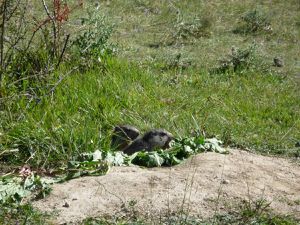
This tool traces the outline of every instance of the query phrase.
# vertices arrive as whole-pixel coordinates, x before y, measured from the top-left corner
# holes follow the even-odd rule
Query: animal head
[[[159,147],[165,149],[169,147],[169,144],[172,139],[173,141],[173,135],[170,133],[162,129],[156,129],[148,132],[144,135],[143,140],[148,143],[153,147]]]

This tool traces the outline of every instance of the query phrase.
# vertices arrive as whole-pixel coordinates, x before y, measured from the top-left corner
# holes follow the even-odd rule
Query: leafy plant
[[[5,176],[1,178],[0,185],[0,203],[11,202],[19,202],[24,198],[30,196],[33,191],[37,197],[43,197],[51,191],[50,184],[62,182],[83,176],[97,176],[106,174],[112,165],[128,165],[133,164],[148,167],[171,166],[176,165],[180,163],[191,155],[207,151],[212,151],[220,153],[227,153],[227,150],[221,147],[221,142],[215,138],[205,139],[201,136],[195,136],[197,137],[184,138],[180,138],[173,141],[169,150],[160,150],[149,152],[141,151],[129,156],[121,152],[102,152],[98,150],[90,153],[82,153],[70,160],[66,167],[58,169],[54,172],[59,175],[53,179],[42,178],[29,170],[21,171],[24,177]]]
[[[183,17],[180,11],[181,10],[177,10],[177,14],[176,19],[172,24],[170,31],[167,34],[162,42],[163,44],[168,45],[180,44],[186,42],[188,42],[194,39],[197,39],[201,37],[207,37],[211,35],[210,28],[211,28],[213,23],[211,18],[207,16],[202,16],[196,15],[192,18],[187,19]]]
[[[228,153],[228,151],[220,146],[223,143],[215,138],[205,139],[200,136],[196,136],[198,137],[181,138],[174,140],[171,144],[170,149],[166,150],[162,150],[158,149],[157,151],[148,152],[144,151],[138,152],[131,156],[121,155],[124,156],[124,164],[133,164],[141,166],[149,167],[170,166],[176,165],[180,163],[192,155],[208,151],[211,151],[219,153],[224,154]],[[114,153],[116,157],[120,157],[120,153]]]
[[[63,175],[58,177],[59,182],[63,182],[63,181],[76,178],[82,176],[96,176],[106,174],[109,170],[111,166],[117,166],[134,164],[141,166],[149,167],[172,166],[180,163],[191,155],[207,151],[211,151],[224,154],[228,153],[228,151],[220,146],[223,143],[215,138],[205,139],[202,137],[191,137],[189,138],[182,138],[174,140],[171,144],[171,148],[167,150],[163,150],[159,149],[156,151],[151,152],[141,151],[129,156],[121,152],[100,152],[99,150],[89,153],[83,153],[73,159],[74,160],[69,161],[67,167],[60,169],[60,171]]]
[[[195,17],[195,18],[189,21],[185,21],[182,19],[176,23],[174,25],[174,32],[172,35],[173,38],[177,40],[186,40],[190,37],[197,38],[205,36],[209,36],[210,32],[209,33],[209,29],[212,25],[212,24],[209,18],[203,18]]]
[[[109,171],[110,165],[107,160],[103,160],[103,158],[102,153],[98,150],[94,151],[96,152],[90,153],[83,153],[76,157],[72,160],[68,162],[68,164],[66,168],[62,168],[61,170],[63,174],[62,176],[58,177],[57,181],[60,182],[76,178],[83,176],[97,176],[106,174]]]
[[[30,224],[41,225],[48,224],[47,221],[49,219],[49,215],[45,213],[42,213],[34,209],[32,205],[30,204],[2,204],[0,207],[1,207],[0,214],[0,224],[4,225],[17,224]]]
[[[108,42],[112,34],[114,25],[108,23],[108,21],[105,16],[101,15],[97,9],[93,9],[88,11],[88,18],[82,18],[81,21],[83,28],[80,32],[78,36],[74,39],[73,44],[75,51],[79,55],[83,65],[92,65],[96,62],[101,65],[103,60],[107,55],[111,55],[116,52],[116,46]]]
[[[27,197],[31,195],[33,191],[34,192],[36,197],[44,197],[49,193],[51,189],[50,184],[54,182],[50,179],[42,178],[40,176],[32,174],[24,179],[21,177],[8,176],[0,177],[1,178],[0,183],[0,204],[8,203],[21,202],[22,199]]]
[[[241,49],[233,47],[231,50],[231,55],[230,53],[227,57],[219,61],[220,65],[215,68],[211,69],[211,73],[217,73],[215,74],[221,73],[225,73],[231,71],[236,72],[247,69],[259,67],[257,63],[258,62],[256,52],[256,46],[257,45],[253,44],[248,47],[244,49]]]
[[[272,31],[271,25],[268,17],[262,12],[257,10],[253,10],[248,12],[244,15],[241,18],[241,23],[242,23],[239,27],[234,30],[234,33],[238,33],[247,34],[255,33],[265,31]]]

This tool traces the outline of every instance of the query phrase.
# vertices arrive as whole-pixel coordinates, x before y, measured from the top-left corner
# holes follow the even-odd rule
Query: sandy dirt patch
[[[131,202],[136,202],[134,209],[143,214],[156,214],[168,211],[188,210],[190,214],[200,216],[205,218],[213,216],[216,211],[221,211],[229,204],[242,199],[256,199],[263,198],[271,202],[271,207],[275,212],[292,215],[300,219],[300,167],[290,160],[272,157],[267,157],[237,150],[230,150],[230,154],[226,155],[214,153],[203,153],[190,158],[180,165],[169,168],[158,168],[148,169],[136,167],[113,167],[107,175],[96,177],[85,177],[54,185],[51,194],[46,198],[32,203],[35,207],[42,211],[56,213],[56,222],[60,223],[80,221],[85,218],[104,215],[115,215],[120,212]]]

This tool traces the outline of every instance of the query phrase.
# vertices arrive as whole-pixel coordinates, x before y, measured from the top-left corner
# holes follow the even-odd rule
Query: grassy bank
[[[139,66],[115,59],[110,59],[107,63],[107,73],[96,70],[83,73],[75,72],[66,77],[55,89],[54,93],[45,92],[39,100],[29,102],[26,96],[7,100],[1,113],[1,145],[3,150],[15,148],[20,149],[13,157],[7,156],[9,160],[22,162],[30,158],[28,163],[38,165],[59,164],[80,152],[91,151],[98,149],[105,150],[109,148],[109,135],[114,124],[123,123],[132,124],[144,130],[153,127],[162,127],[179,136],[187,136],[196,128],[202,129],[209,135],[217,135],[228,144],[252,148],[263,153],[293,153],[295,142],[299,139],[300,119],[300,96],[297,87],[292,81],[273,74],[265,74],[255,71],[247,71],[242,74],[231,73],[224,75],[210,75],[204,71],[193,69],[187,70],[177,76],[177,70],[169,70],[164,72],[146,71]],[[67,73],[62,71],[56,75]]]
[[[295,145],[300,139],[300,94],[297,73],[299,69],[298,42],[299,27],[296,1],[289,1],[283,5],[279,0],[273,3],[250,1],[225,3],[217,0],[212,2],[192,1],[186,3],[179,1],[170,2],[152,1],[106,1],[95,7],[96,1],[83,5],[88,8],[92,6],[98,13],[104,15],[114,24],[115,31],[110,41],[118,45],[118,56],[104,60],[105,69],[94,67],[79,58],[68,63],[45,78],[33,80],[25,78],[9,80],[10,75],[3,79],[0,118],[0,142],[1,152],[17,148],[19,153],[0,156],[2,161],[12,163],[25,161],[34,165],[62,164],[73,155],[85,151],[92,151],[99,148],[105,150],[109,148],[109,136],[111,129],[115,124],[122,123],[132,124],[144,130],[153,127],[164,127],[179,136],[189,135],[193,129],[202,129],[208,136],[216,135],[228,145],[250,148],[262,153],[283,154],[298,156],[299,152]],[[78,10],[72,14],[66,26],[66,31],[75,30],[82,11]],[[273,57],[280,57],[284,62],[284,67],[273,67]],[[110,33],[110,27],[100,26],[95,34]],[[75,67],[79,69],[70,72]]]

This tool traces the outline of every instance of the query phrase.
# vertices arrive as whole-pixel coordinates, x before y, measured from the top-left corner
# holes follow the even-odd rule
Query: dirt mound
[[[277,213],[291,214],[300,219],[300,207],[299,203],[300,197],[300,167],[286,159],[262,156],[239,150],[231,150],[229,155],[223,155],[215,153],[206,153],[197,155],[187,160],[183,164],[169,168],[161,168],[145,169],[137,167],[114,167],[106,176],[92,177],[85,177],[73,180],[66,183],[54,185],[52,193],[45,199],[34,202],[34,206],[43,211],[57,213],[57,222],[59,223],[79,221],[89,216],[112,215],[121,212],[128,203],[135,203],[134,209],[143,214],[155,214],[169,210],[176,211],[183,209],[187,210],[192,214],[204,217],[210,217],[217,211],[222,210],[227,205],[242,199],[256,199],[263,198],[271,202],[271,206]]]

